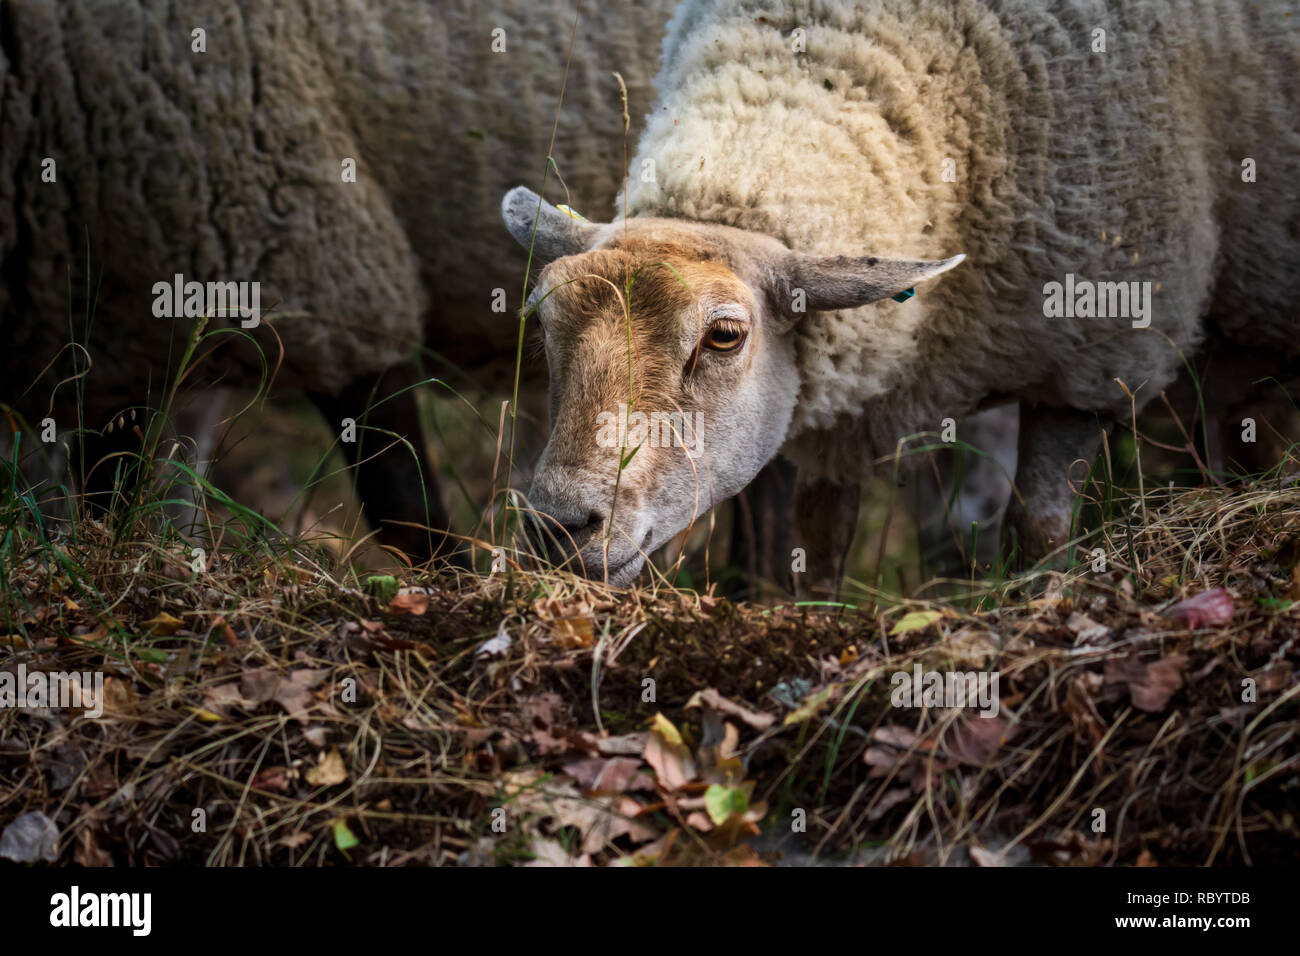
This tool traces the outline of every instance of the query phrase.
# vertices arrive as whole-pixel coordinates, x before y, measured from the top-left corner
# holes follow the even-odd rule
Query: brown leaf
[[[1183,682],[1181,672],[1189,659],[1183,655],[1173,655],[1146,663],[1134,654],[1124,659],[1112,659],[1106,663],[1105,683],[1127,686],[1133,706],[1147,712],[1159,712],[1165,708],[1173,694],[1181,687]]]
[[[570,856],[567,852],[558,842],[537,837],[533,837],[529,849],[535,859],[524,863],[521,866],[538,868],[547,867],[592,867],[590,855],[584,853],[576,857]]]
[[[238,643],[238,638],[235,632],[224,616],[217,616],[212,622],[210,631],[219,631],[226,644],[230,646],[236,646]]]
[[[594,640],[593,621],[589,618],[565,618],[552,622],[550,636],[559,646],[566,648],[587,648],[591,646]]]
[[[1077,643],[1099,643],[1109,636],[1112,629],[1108,626],[1101,624],[1081,613],[1074,611],[1066,621],[1066,627],[1077,637]]]
[[[241,697],[251,705],[258,705],[271,700],[280,679],[278,672],[268,668],[246,671],[240,676],[239,689]]]
[[[229,716],[229,710],[231,706],[247,705],[256,706],[251,702],[246,701],[241,695],[240,687],[234,683],[205,687],[202,708],[222,717]]]
[[[424,615],[427,611],[429,606],[430,595],[427,589],[419,587],[404,587],[399,589],[397,593],[389,603],[386,609],[390,614],[410,614],[418,616]]]
[[[347,780],[347,771],[340,753],[337,747],[332,749],[326,754],[322,754],[320,761],[317,766],[310,769],[306,775],[306,782],[314,786],[334,786]]]
[[[715,688],[708,688],[694,694],[686,704],[687,708],[706,706],[716,711],[736,717],[755,729],[762,731],[775,724],[776,717],[766,713],[755,711],[734,702],[723,696]]]
[[[905,750],[914,747],[919,741],[918,735],[913,731],[900,725],[884,725],[876,729],[872,736],[872,740]]]
[[[1258,691],[1273,692],[1288,686],[1292,681],[1293,666],[1291,662],[1284,660],[1254,675]]]
[[[287,767],[274,767],[272,768],[264,769],[255,775],[250,785],[254,789],[268,791],[287,792],[291,783],[297,776],[296,772]],[[309,771],[309,777],[315,771]]]
[[[599,753],[608,756],[618,755],[641,756],[644,752],[648,738],[648,734],[642,733],[634,733],[625,735],[595,738],[595,746]]]
[[[113,867],[114,863],[112,856],[98,845],[94,826],[84,826],[78,833],[77,843],[74,853],[74,862],[78,865],[84,867]]]
[[[695,777],[697,772],[694,760],[689,748],[683,743],[675,728],[661,715],[656,715],[656,724],[653,728],[645,748],[644,759],[654,770],[659,784],[670,791],[679,789]]]
[[[640,765],[639,761],[625,757],[605,758],[591,758],[572,762],[563,766],[564,771],[575,779],[583,790],[589,792],[622,792],[627,790],[636,778]]]
[[[655,838],[655,831],[626,815],[622,810],[640,808],[626,797],[579,797],[574,781],[568,780],[543,782],[537,771],[508,773],[503,780],[503,788],[506,795],[519,810],[553,818],[559,826],[575,827],[583,837],[582,853],[598,853],[606,844],[625,835],[635,842],[642,842]]]
[[[943,737],[946,751],[955,759],[962,763],[974,766],[981,766],[988,762],[1006,740],[1013,736],[1014,726],[1000,715],[986,718],[978,716],[961,718]]]

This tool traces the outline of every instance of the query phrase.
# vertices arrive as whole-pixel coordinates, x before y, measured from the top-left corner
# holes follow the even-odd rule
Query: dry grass
[[[86,522],[76,543],[11,542],[5,669],[104,672],[106,713],[96,720],[62,708],[0,710],[0,827],[29,812],[44,813],[60,831],[59,860],[95,864],[416,864],[614,861],[669,864],[773,861],[785,850],[886,862],[1265,863],[1293,860],[1300,843],[1299,807],[1300,486],[1277,479],[1270,484],[1154,493],[1095,544],[1116,557],[1105,572],[1080,571],[1003,582],[978,613],[939,604],[832,610],[799,606],[754,607],[666,588],[614,592],[558,573],[405,573],[402,587],[349,570],[325,547],[215,546],[197,575],[183,546],[143,535],[114,541],[106,528]],[[1001,713],[892,707],[890,677],[919,663],[925,669],[998,672]],[[1176,599],[1226,587],[1235,607],[1230,623],[1197,628],[1161,613]],[[1253,680],[1258,698],[1243,701],[1243,680]]]

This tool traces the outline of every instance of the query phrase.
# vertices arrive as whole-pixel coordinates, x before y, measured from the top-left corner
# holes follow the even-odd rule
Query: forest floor
[[[1097,539],[1106,561],[1005,580],[977,598],[864,606],[752,605],[665,586],[614,591],[558,572],[364,571],[309,543],[216,544],[197,562],[187,542],[81,521],[74,535],[48,537],[11,507],[5,516],[4,612],[0,622],[0,694],[34,675],[85,674],[66,706],[32,697],[0,711],[0,857],[88,864],[473,865],[651,865],[808,863],[1130,865],[1261,864],[1295,861],[1300,843],[1300,484],[1277,482],[1154,493]],[[963,707],[925,694],[958,674],[989,695]]]

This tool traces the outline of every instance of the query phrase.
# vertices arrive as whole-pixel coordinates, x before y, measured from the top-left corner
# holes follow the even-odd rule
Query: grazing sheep
[[[1140,409],[1170,381],[1210,328],[1227,340],[1269,353],[1280,372],[1299,343],[1300,176],[1300,21],[1281,3],[1195,5],[1009,0],[829,2],[811,5],[745,0],[686,0],[670,23],[655,105],[633,161],[625,222],[577,223],[543,204],[536,241],[550,261],[534,293],[551,370],[554,429],[535,476],[532,503],[564,527],[587,571],[627,584],[652,551],[744,484],[778,451],[799,466],[795,531],[808,559],[801,590],[835,590],[855,522],[859,480],[909,437],[963,422],[980,408],[1019,402],[1018,494],[1008,516],[1023,549],[1039,556],[1064,543],[1070,522],[1070,464],[1094,456],[1102,429]],[[647,413],[669,408],[707,433],[702,452],[652,440],[632,425],[617,451],[600,447],[595,416],[622,405]],[[515,239],[529,242],[539,199],[522,187],[506,195],[502,212]],[[630,328],[618,295],[630,280]]]
[[[116,0],[0,0],[0,210],[0,398],[34,426],[51,413],[62,436],[81,423],[96,432],[131,406],[156,407],[196,319],[165,317],[175,276],[200,284],[257,282],[263,321],[235,338],[200,363],[188,384],[256,386],[264,373],[260,351],[275,374],[275,393],[308,392],[335,429],[348,416],[419,441],[413,392],[378,402],[417,380],[407,361],[421,344],[489,389],[512,381],[525,255],[501,250],[496,222],[499,197],[522,163],[541,177],[554,130],[556,164],[578,208],[608,214],[625,166],[623,118],[615,69],[626,78],[631,114],[643,116],[670,0],[613,8],[588,4],[576,34],[574,0],[296,2],[172,5],[163,16],[149,4]],[[389,519],[446,524],[435,492],[427,504],[412,456],[399,447],[359,470],[359,490],[373,524]],[[388,539],[415,554],[429,547],[428,538],[393,525]],[[344,448],[356,462],[393,441],[374,434]],[[119,429],[102,438],[89,434],[88,465],[119,444]],[[247,313],[217,312],[207,326],[239,329]],[[90,371],[80,384],[67,382],[89,357]],[[565,102],[555,130],[562,81]],[[572,68],[564,73],[572,36]]]

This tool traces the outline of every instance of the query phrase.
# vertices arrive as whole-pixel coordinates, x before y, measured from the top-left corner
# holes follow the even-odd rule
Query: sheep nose
[[[593,510],[588,512],[585,520],[579,521],[571,521],[560,520],[560,526],[576,541],[588,536],[601,528],[605,521],[605,516],[597,511]]]
[[[571,538],[574,545],[581,547],[584,542],[602,528],[607,520],[607,516],[602,509],[577,504],[569,505],[551,504],[538,508],[543,526],[550,529],[551,533],[561,538],[564,544],[569,543],[563,539]]]
[[[598,506],[576,502],[566,502],[543,499],[532,501],[534,511],[528,523],[528,534],[538,552],[557,559],[582,548],[602,531],[608,518],[606,510]]]

